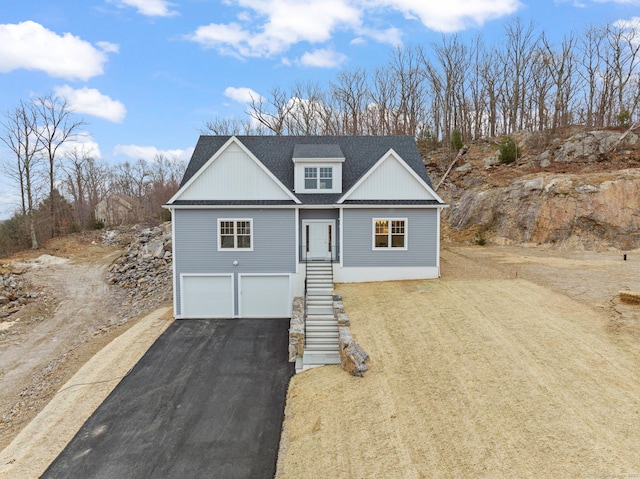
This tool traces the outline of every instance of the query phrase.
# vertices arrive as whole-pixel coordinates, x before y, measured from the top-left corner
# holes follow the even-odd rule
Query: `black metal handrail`
[[[304,344],[306,344],[307,338],[307,320],[308,312],[307,307],[308,273],[308,251],[306,251],[304,256],[305,270],[304,288],[303,305],[303,310],[304,332]]]

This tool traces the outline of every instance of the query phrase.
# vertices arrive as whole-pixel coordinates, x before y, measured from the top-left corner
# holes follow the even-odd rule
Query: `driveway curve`
[[[207,477],[242,478],[272,478],[275,472],[287,387],[294,370],[293,364],[287,362],[288,319],[269,319],[265,320],[182,320],[172,324],[83,426],[66,448],[44,473],[43,478],[91,477],[96,478],[141,477],[178,477],[182,479]]]

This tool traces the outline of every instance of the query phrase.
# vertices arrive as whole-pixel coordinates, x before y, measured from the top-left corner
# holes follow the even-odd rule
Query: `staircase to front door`
[[[308,261],[306,275],[307,280],[306,313],[306,325],[305,344],[302,365],[302,369],[329,364],[340,364],[337,319],[334,315],[333,308],[333,286],[332,263],[328,261]]]

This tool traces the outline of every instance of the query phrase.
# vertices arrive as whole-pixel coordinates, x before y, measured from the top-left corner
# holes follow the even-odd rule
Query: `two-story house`
[[[433,190],[413,137],[403,136],[372,137],[334,136],[201,136],[198,142],[178,192],[166,203],[173,215],[174,309],[176,318],[290,317],[292,297],[302,294],[307,263],[330,263],[334,282],[357,282],[431,278],[439,277],[440,213],[445,204]]]

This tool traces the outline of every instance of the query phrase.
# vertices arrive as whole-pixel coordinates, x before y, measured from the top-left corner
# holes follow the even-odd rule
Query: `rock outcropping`
[[[473,231],[490,241],[505,243],[563,244],[591,249],[606,247],[613,247],[625,250],[640,248],[640,142],[636,134],[608,131],[577,133],[563,142],[555,140],[539,155],[528,155],[512,165],[496,165],[482,157],[477,160],[467,159],[463,168],[455,169],[441,195],[452,205],[444,215],[452,232]]]

